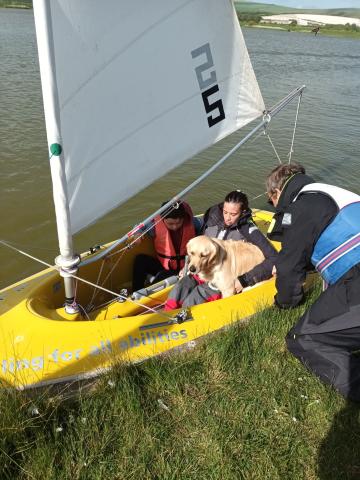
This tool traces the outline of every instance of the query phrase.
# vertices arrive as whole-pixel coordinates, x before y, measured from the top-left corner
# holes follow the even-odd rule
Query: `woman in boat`
[[[186,251],[186,245],[189,240],[200,233],[202,222],[200,219],[193,216],[192,210],[188,203],[182,202],[171,206],[169,211],[155,217],[150,227],[147,225],[144,229],[153,240],[157,258],[142,254],[136,256],[133,268],[133,291],[136,291],[144,287],[146,281],[150,278],[147,283],[152,284],[174,275],[177,275],[184,266]]]
[[[297,306],[302,300],[304,295],[302,286],[308,267],[314,265],[324,280],[326,288],[315,302],[305,313],[288,333],[286,340],[289,351],[325,383],[332,385],[345,397],[360,402],[360,357],[352,353],[360,349],[360,196],[338,187],[315,182],[305,174],[305,169],[301,165],[289,164],[276,167],[269,175],[266,183],[268,195],[276,210],[273,227],[268,234],[270,238],[282,241],[282,249],[276,262],[276,289],[275,304],[280,308],[289,308]]]
[[[227,194],[223,202],[209,208],[204,215],[203,225],[201,233],[210,237],[226,240],[240,240],[249,242],[259,247],[265,257],[264,261],[248,272],[240,276],[236,281],[235,289],[238,293],[244,288],[255,284],[271,277],[277,253],[274,248],[253,222],[247,196],[243,192],[236,190]],[[165,305],[165,310],[191,306],[221,298],[220,292],[207,283],[202,282],[196,275],[185,275],[173,288]]]

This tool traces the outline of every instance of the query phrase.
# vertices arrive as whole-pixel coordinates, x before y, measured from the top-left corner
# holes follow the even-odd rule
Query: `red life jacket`
[[[155,227],[154,247],[159,261],[165,270],[173,270],[178,271],[184,266],[186,253],[186,243],[195,236],[195,228],[193,222],[193,214],[190,206],[186,202],[182,202],[187,215],[186,214],[183,225],[180,230],[181,238],[180,247],[179,251],[176,251],[172,241],[171,234],[160,216],[156,216],[154,219]]]

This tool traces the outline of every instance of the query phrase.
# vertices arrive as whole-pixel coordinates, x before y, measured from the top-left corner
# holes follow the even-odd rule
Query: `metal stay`
[[[193,182],[156,211],[141,222],[134,228],[119,239],[115,241],[108,247],[96,255],[85,259],[80,262],[79,267],[93,263],[101,259],[107,255],[118,246],[133,236],[145,225],[152,221],[157,215],[159,215],[169,208],[173,204],[181,199],[209,176],[213,172],[218,168],[234,153],[251,138],[262,128],[269,124],[272,118],[277,114],[289,103],[296,97],[301,96],[306,86],[302,85],[291,92],[270,109],[265,111],[261,122],[250,132],[211,167]]]

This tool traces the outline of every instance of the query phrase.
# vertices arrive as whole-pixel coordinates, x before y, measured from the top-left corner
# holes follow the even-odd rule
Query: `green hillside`
[[[338,9],[318,10],[315,12],[325,12],[325,14],[330,15],[341,16],[357,18],[360,18],[360,8],[351,8],[343,9],[338,8]]]
[[[241,1],[236,1],[234,2],[237,13],[251,14],[272,15],[284,13],[291,13],[299,10],[295,9],[278,5],[272,4],[255,3],[246,1],[245,2]]]

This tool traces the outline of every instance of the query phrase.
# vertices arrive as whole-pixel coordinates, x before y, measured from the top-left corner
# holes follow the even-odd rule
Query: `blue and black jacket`
[[[277,276],[276,281],[277,293],[274,301],[280,306],[285,308],[298,305],[303,298],[303,291],[302,287],[307,271],[314,269],[311,260],[315,246],[322,233],[338,214],[338,207],[335,201],[329,196],[323,193],[302,194],[294,201],[303,187],[314,182],[312,178],[304,174],[298,173],[286,185],[281,193],[274,217],[274,223],[272,231],[268,233],[269,238],[282,242],[282,249],[276,261]]]

